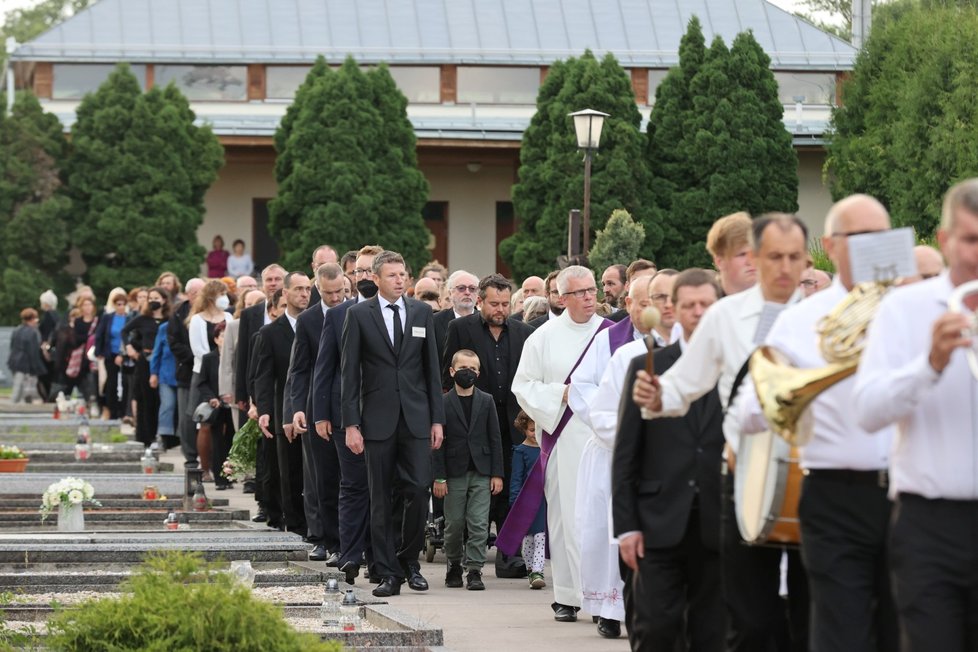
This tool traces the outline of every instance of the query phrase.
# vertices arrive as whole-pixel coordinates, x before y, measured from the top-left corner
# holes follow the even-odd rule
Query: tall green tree
[[[913,3],[899,3],[876,23],[848,81],[842,87],[842,104],[833,113],[833,130],[827,163],[833,195],[837,198],[856,192],[872,194],[889,208],[894,224],[914,227],[919,237],[932,237],[939,221],[941,198],[949,186],[958,180],[978,175],[978,153],[972,145],[978,138],[978,89],[973,82],[978,74],[978,51],[967,46],[978,27],[978,12],[972,6],[926,7]]]
[[[60,173],[65,158],[67,145],[62,126],[57,117],[44,111],[36,98],[31,93],[18,94],[10,117],[0,115],[0,270],[0,323],[18,323],[18,313],[23,307],[36,306],[39,294],[48,288],[63,286],[67,280],[63,272],[68,246],[66,222],[70,201],[63,195]]]
[[[634,221],[629,213],[621,208],[612,212],[606,223],[605,228],[597,233],[594,244],[589,254],[589,264],[598,276],[609,266],[619,264],[627,265],[638,258],[640,250],[645,238],[645,231],[644,226]]]
[[[672,267],[708,266],[711,262],[703,244],[709,228],[718,217],[739,211],[758,214],[770,211],[796,211],[798,185],[796,157],[789,134],[783,126],[783,108],[778,98],[778,88],[770,68],[770,59],[749,32],[738,34],[729,50],[718,35],[701,61],[697,47],[688,48],[694,59],[690,68],[694,70],[687,87],[692,108],[677,99],[654,106],[651,121],[655,124],[670,124],[670,133],[680,134],[670,155],[663,152],[663,130],[650,130],[649,154],[655,162],[653,172],[665,171],[668,175],[660,185],[667,185],[672,192],[656,196],[656,201],[663,201],[665,229],[671,238],[662,247],[658,263]],[[699,25],[690,23],[691,47],[699,41]],[[662,156],[670,156],[669,166],[661,162]]]
[[[428,234],[421,212],[427,199],[428,185],[417,165],[414,130],[406,114],[407,99],[397,88],[386,65],[364,73],[350,57],[339,70],[332,72],[320,60],[296,95],[295,103],[276,133],[278,195],[269,203],[270,229],[282,247],[284,265],[296,269],[302,267],[315,247],[326,242],[343,251],[374,243],[399,252],[416,271],[428,261]]]
[[[88,282],[100,293],[117,285],[128,287],[148,283],[166,268],[184,277],[197,275],[205,252],[197,242],[196,229],[203,221],[205,195],[223,162],[223,149],[209,127],[194,126],[195,117],[185,97],[172,85],[142,93],[138,81],[125,64],[120,64],[96,92],[86,96],[78,107],[68,166],[68,185],[72,202],[73,242],[80,249],[87,266]]]
[[[599,62],[589,50],[583,56],[555,63],[538,92],[537,111],[523,137],[518,183],[513,188],[514,209],[519,219],[518,231],[500,244],[500,254],[508,262],[517,278],[545,274],[554,268],[557,256],[566,252],[568,212],[583,205],[583,164],[578,151],[571,112],[589,108],[610,114],[604,125],[599,149],[593,161],[591,181],[591,229],[600,231],[614,208],[626,208],[646,229],[646,238],[642,253],[650,255],[660,244],[662,236],[650,198],[650,180],[643,153],[644,142],[639,131],[641,116],[637,108],[629,77],[612,55],[608,54]]]

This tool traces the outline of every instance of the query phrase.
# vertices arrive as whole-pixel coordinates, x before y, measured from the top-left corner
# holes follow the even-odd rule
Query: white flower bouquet
[[[62,505],[69,506],[82,505],[85,501],[95,506],[101,506],[101,503],[94,499],[94,488],[90,483],[82,479],[72,477],[68,477],[48,486],[42,496],[42,503],[40,509],[42,521]]]

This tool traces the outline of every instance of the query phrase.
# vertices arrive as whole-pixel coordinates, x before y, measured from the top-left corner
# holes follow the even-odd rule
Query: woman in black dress
[[[133,399],[137,405],[135,428],[136,439],[146,446],[150,446],[156,437],[159,409],[159,397],[158,390],[150,386],[150,373],[149,362],[159,325],[169,317],[169,297],[164,289],[155,287],[148,291],[148,301],[143,307],[141,313],[129,320],[122,332],[126,355],[134,362],[133,379]]]

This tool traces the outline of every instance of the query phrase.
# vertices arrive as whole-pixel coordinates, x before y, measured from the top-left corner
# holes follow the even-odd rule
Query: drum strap
[[[745,379],[749,372],[750,356],[747,359],[739,370],[733,382],[729,398],[724,410],[725,415],[730,410],[737,395],[740,387]]]

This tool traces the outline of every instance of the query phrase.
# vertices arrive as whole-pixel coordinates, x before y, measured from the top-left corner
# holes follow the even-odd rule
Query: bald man
[[[521,288],[524,293],[524,298],[532,296],[545,296],[544,280],[538,276],[530,276],[524,280]]]
[[[917,245],[913,251],[918,273],[912,280],[925,280],[937,276],[944,271],[945,266],[943,257],[939,251],[932,247],[927,245]]]

